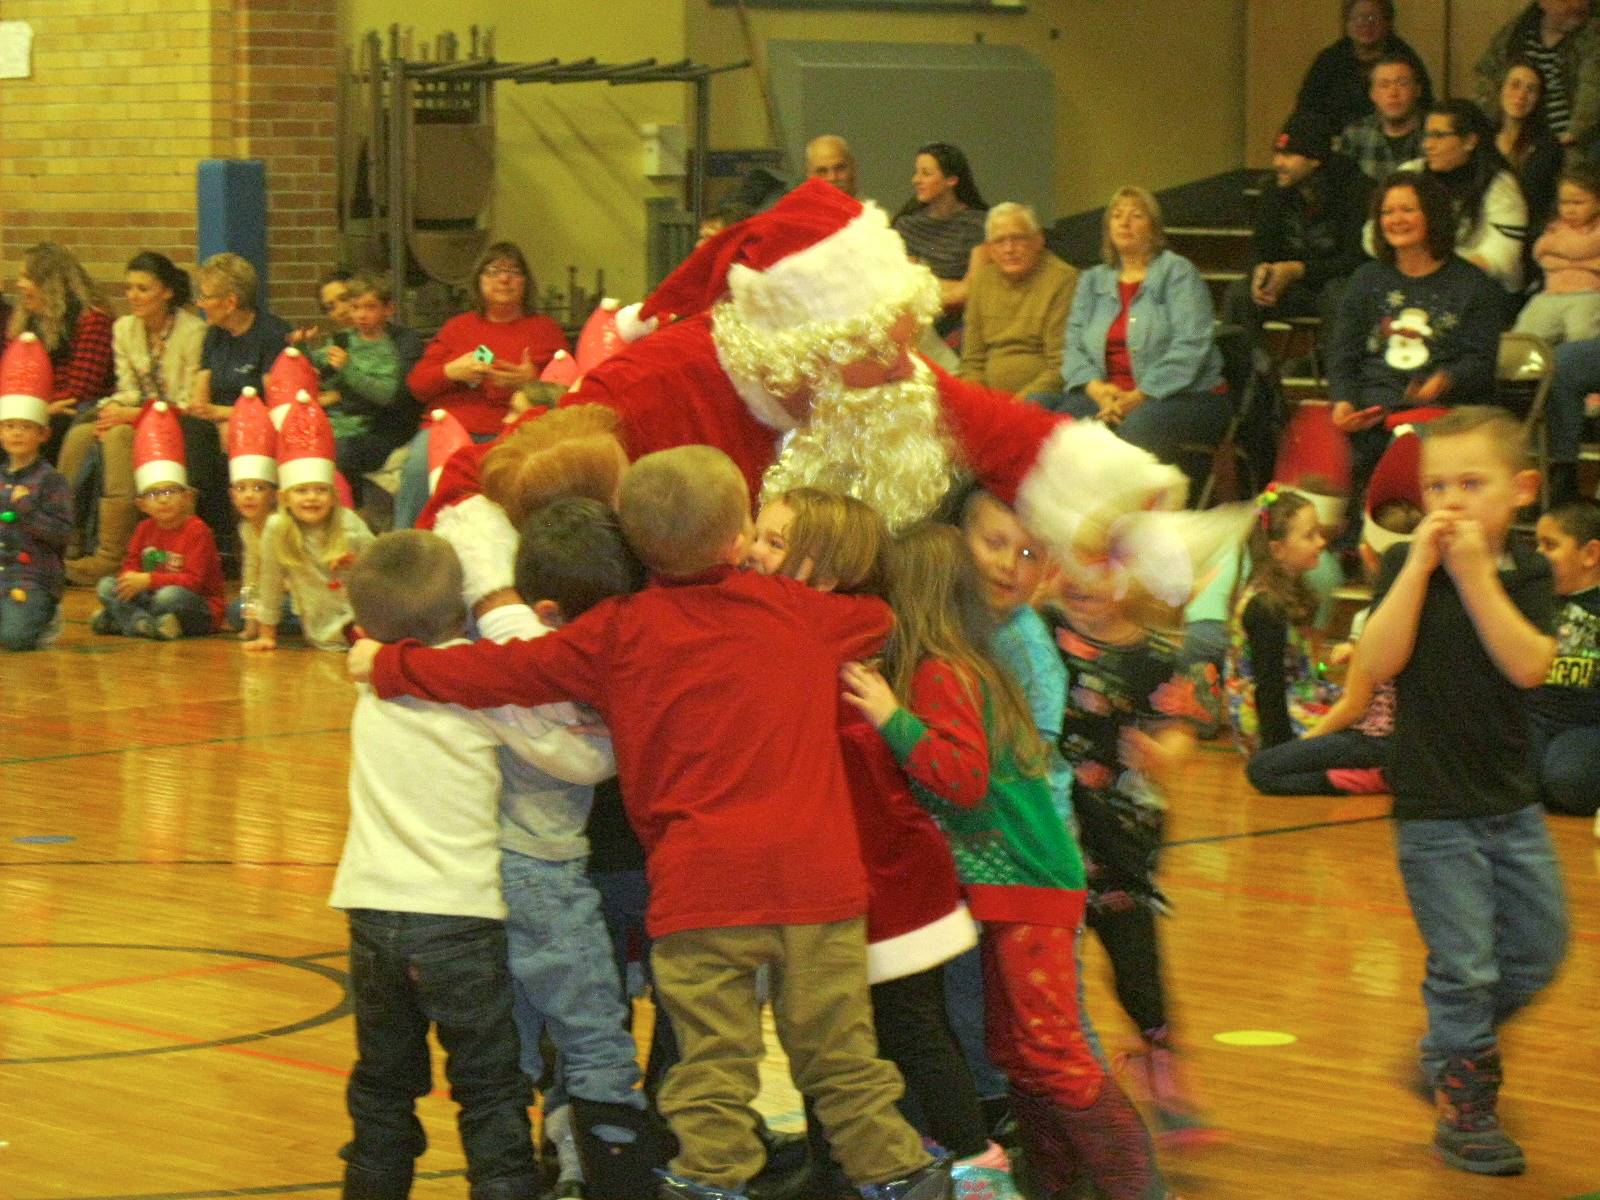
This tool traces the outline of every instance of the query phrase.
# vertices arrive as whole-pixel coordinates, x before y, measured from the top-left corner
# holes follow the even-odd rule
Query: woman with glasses
[[[116,569],[139,516],[135,505],[132,454],[133,426],[147,402],[166,398],[182,409],[188,404],[199,368],[206,323],[188,308],[193,291],[189,275],[163,254],[147,251],[134,255],[125,268],[124,293],[129,312],[115,321],[111,333],[117,390],[66,434],[59,465],[74,489],[80,544],[86,552],[65,562],[69,582],[88,587]]]
[[[1414,49],[1394,32],[1395,10],[1392,0],[1344,0],[1341,6],[1342,37],[1319,53],[1302,83],[1295,108],[1324,114],[1336,131],[1370,114],[1374,109],[1369,93],[1371,68],[1380,58],[1399,57],[1409,61],[1415,72],[1423,105],[1432,104],[1432,91],[1428,73]]]
[[[1520,185],[1496,146],[1495,131],[1484,113],[1470,101],[1456,99],[1435,103],[1426,115],[1422,137],[1423,157],[1403,165],[1402,171],[1423,173],[1442,186],[1456,219],[1454,253],[1481,269],[1512,296],[1520,292],[1523,277],[1524,247],[1528,224],[1528,209]],[[1368,220],[1364,233],[1364,249],[1372,256],[1378,255],[1378,232],[1375,220]]]
[[[535,379],[558,350],[571,350],[566,336],[554,319],[534,313],[535,281],[522,250],[511,241],[491,244],[480,257],[473,274],[477,306],[445,322],[406,379],[409,389],[424,412],[442,408],[456,417],[476,442],[488,442],[498,435],[513,412],[512,401],[519,388]],[[428,428],[413,437],[395,498],[395,528],[411,527],[428,499]]]

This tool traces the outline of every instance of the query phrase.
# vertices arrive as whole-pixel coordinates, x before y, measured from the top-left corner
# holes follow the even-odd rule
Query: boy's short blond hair
[[[1507,410],[1487,405],[1455,407],[1436,420],[1416,426],[1423,443],[1475,433],[1484,434],[1513,474],[1533,467],[1528,436],[1522,422]]]
[[[386,305],[391,304],[393,297],[393,287],[387,275],[378,274],[358,273],[345,282],[349,300],[370,293],[376,296],[381,304]]]
[[[434,645],[462,633],[467,615],[462,598],[462,569],[454,550],[443,538],[429,531],[408,529],[383,534],[355,561],[345,587],[357,623],[366,636],[388,643],[412,637],[426,645]]]
[[[734,462],[722,451],[703,445],[689,445],[648,454],[637,460],[623,478],[618,512],[625,537],[647,567],[655,573],[677,576],[691,575],[717,564],[723,551],[740,535],[750,521],[749,487]]]

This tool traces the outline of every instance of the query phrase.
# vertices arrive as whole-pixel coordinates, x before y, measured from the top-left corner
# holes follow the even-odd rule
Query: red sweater
[[[720,567],[688,579],[658,580],[640,594],[605,601],[572,623],[538,640],[429,649],[410,641],[383,648],[374,662],[371,684],[383,699],[405,694],[478,708],[575,700],[596,707],[611,730],[627,813],[648,856],[651,893],[648,927],[652,937],[695,928],[823,923],[859,916],[866,911],[867,887],[839,745],[837,709],[841,663],[876,654],[891,626],[890,610],[877,598],[826,594],[790,580]]]
[[[512,390],[486,381],[474,389],[445,376],[444,365],[484,344],[491,348],[499,364],[517,366],[526,350],[536,374],[560,350],[571,349],[562,328],[548,316],[534,315],[507,322],[493,322],[471,310],[449,320],[439,330],[407,378],[407,387],[425,411],[440,406],[454,415],[470,433],[479,435],[499,432],[510,403]]]
[[[198,516],[190,516],[178,529],[164,530],[150,517],[139,523],[128,545],[122,565],[122,571],[143,572],[148,570],[151,576],[151,590],[172,586],[182,587],[204,598],[211,612],[214,629],[221,626],[225,605],[225,585],[220,559],[212,531]],[[165,561],[148,568],[143,564],[144,552],[148,547],[166,554]]]

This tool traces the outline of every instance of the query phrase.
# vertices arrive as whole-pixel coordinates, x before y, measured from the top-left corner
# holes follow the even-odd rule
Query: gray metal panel
[[[801,176],[805,141],[821,133],[837,133],[850,141],[859,163],[860,189],[892,213],[911,195],[909,180],[916,147],[939,140],[957,145],[968,155],[978,185],[989,204],[1012,199],[1032,204],[1047,225],[1054,219],[1053,122],[1053,79],[1045,65],[1022,47],[981,44],[951,44],[773,41],[768,46],[772,85],[792,175]]]

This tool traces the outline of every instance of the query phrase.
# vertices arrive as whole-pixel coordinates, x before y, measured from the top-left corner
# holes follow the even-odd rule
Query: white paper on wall
[[[31,78],[31,47],[33,32],[31,25],[24,21],[0,21],[0,79]]]

